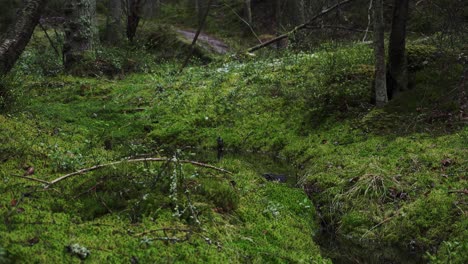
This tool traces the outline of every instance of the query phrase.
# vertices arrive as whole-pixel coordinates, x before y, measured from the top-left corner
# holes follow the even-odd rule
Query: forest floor
[[[440,62],[427,63],[412,75],[415,86],[380,110],[369,105],[372,74],[372,50],[364,45],[353,45],[314,53],[287,53],[273,57],[225,61],[187,68],[183,73],[178,73],[179,65],[172,62],[162,64],[148,72],[131,74],[121,80],[101,78],[17,76],[8,82],[14,89],[10,108],[0,115],[0,238],[0,262],[14,259],[18,262],[103,262],[266,263],[329,263],[314,240],[321,224],[349,240],[400,246],[411,251],[427,252],[425,257],[433,263],[467,263],[468,227],[466,191],[468,131],[466,124],[457,119],[457,105],[453,103],[457,97],[460,69],[455,63],[441,75]],[[247,163],[234,157],[227,157],[211,165],[229,170],[232,174],[184,163],[180,160],[200,160],[196,151],[216,149],[218,136],[222,138],[227,151],[267,153],[283,157],[299,172],[299,184],[305,191],[266,181]],[[122,163],[71,177],[48,187],[48,182],[68,173],[101,164],[148,156],[170,158],[165,162]],[[24,177],[40,179],[42,183]]]

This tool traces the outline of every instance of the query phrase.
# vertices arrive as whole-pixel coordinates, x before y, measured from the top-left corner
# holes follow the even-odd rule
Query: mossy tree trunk
[[[64,11],[66,19],[64,27],[65,35],[65,40],[63,50],[65,68],[69,69],[84,59],[87,53],[91,52],[94,48],[96,39],[96,6],[96,0],[67,0]]]
[[[388,81],[387,85],[391,96],[392,97],[401,91],[407,90],[408,84],[407,59],[406,52],[406,28],[409,12],[409,0],[395,0],[394,3],[393,15],[389,46],[389,58]]]
[[[40,18],[42,10],[43,10],[48,0],[28,0],[24,5],[24,7],[20,10],[15,23],[8,31],[5,38],[0,41],[0,76],[7,74],[12,68],[24,50],[29,41]]]
[[[108,43],[116,45],[122,40],[123,33],[122,20],[122,0],[109,0],[109,13],[107,19],[106,34],[105,38]]]
[[[383,6],[383,0],[374,0],[374,44],[375,66],[375,96],[376,106],[381,107],[385,105],[388,101],[387,93],[386,80],[385,52],[384,39],[384,29]]]

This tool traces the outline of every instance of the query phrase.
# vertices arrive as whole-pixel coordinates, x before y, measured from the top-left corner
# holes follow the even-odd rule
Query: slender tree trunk
[[[130,42],[132,42],[136,34],[136,33],[141,17],[142,0],[129,0],[128,3],[127,27],[127,37]]]
[[[109,0],[109,14],[107,18],[106,37],[106,41],[111,44],[115,44],[119,43],[122,39],[123,32],[122,23],[122,1],[120,0]]]
[[[400,91],[407,90],[408,84],[407,59],[406,54],[406,27],[409,10],[408,11],[409,0],[395,0],[394,3],[393,15],[389,46],[389,67],[388,72],[389,76],[387,85],[390,92],[390,97],[392,97]]]
[[[253,26],[251,3],[251,0],[244,0],[244,13],[245,19],[252,28]]]
[[[95,0],[67,0],[65,7],[65,13],[66,21],[64,26],[65,36],[65,40],[63,50],[65,68],[69,69],[81,61],[85,58],[86,53],[92,51],[95,45],[96,32],[96,16],[95,18],[96,10],[96,4]]]
[[[0,41],[0,76],[7,74],[11,70],[15,63],[22,53],[27,45],[33,33],[35,28],[39,21],[41,13],[47,2],[47,0],[28,0],[20,11],[17,17],[17,20],[8,32],[5,38]]]
[[[386,80],[385,52],[384,39],[384,29],[383,6],[383,0],[374,0],[374,43],[375,65],[375,92],[376,106],[381,107],[385,105],[388,101],[387,93]]]
[[[198,24],[199,26],[204,23],[204,16],[207,9],[207,0],[195,0],[195,5],[197,16]]]

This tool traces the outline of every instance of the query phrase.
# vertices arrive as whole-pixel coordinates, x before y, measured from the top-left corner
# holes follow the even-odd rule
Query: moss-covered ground
[[[375,109],[371,106],[372,49],[359,44],[332,49],[327,46],[315,53],[289,53],[263,58],[232,58],[205,66],[194,66],[179,72],[179,64],[165,63],[151,69],[150,73],[132,74],[121,80],[102,78],[83,78],[64,76],[42,78],[18,74],[6,83],[14,88],[8,110],[0,116],[0,207],[2,218],[0,226],[0,258],[16,259],[20,262],[81,262],[67,251],[66,246],[77,244],[92,252],[85,262],[220,262],[258,263],[325,262],[313,240],[319,221],[351,240],[396,244],[408,249],[428,252],[427,258],[436,263],[466,263],[468,242],[466,187],[468,132],[465,124],[457,118],[457,84],[462,68],[452,61],[442,62],[428,59],[412,72],[413,88],[397,97],[384,109]],[[180,158],[197,160],[191,149],[214,149],[220,136],[229,151],[267,152],[283,156],[301,172],[301,183],[313,204],[302,191],[279,184],[266,182],[252,168],[238,159],[227,158],[214,165],[233,171],[233,175],[177,162]],[[34,167],[29,176],[48,181],[78,169],[143,155],[177,157],[170,162],[156,163],[121,164],[69,178],[46,189],[39,183],[17,177]]]

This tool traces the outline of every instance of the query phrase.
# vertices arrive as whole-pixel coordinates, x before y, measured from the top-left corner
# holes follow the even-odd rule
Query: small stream
[[[376,243],[364,242],[351,240],[338,236],[328,230],[327,227],[322,227],[321,232],[314,237],[314,241],[320,246],[323,256],[329,258],[336,264],[414,264],[428,263],[423,257],[423,252],[411,252],[410,249],[393,246],[383,245]],[[269,173],[276,175],[286,175],[286,182],[277,184],[286,184],[293,188],[297,188],[299,179],[302,172],[283,159],[271,155],[255,153],[232,153],[228,152],[223,154],[223,158],[236,159],[240,160],[248,164],[253,170],[257,172],[259,177],[264,177],[264,174]],[[219,160],[216,151],[204,151],[197,153],[196,157],[200,161],[210,163],[215,163]]]

